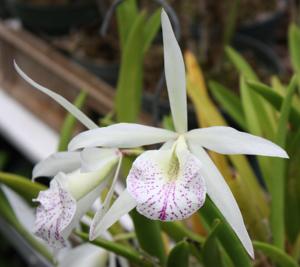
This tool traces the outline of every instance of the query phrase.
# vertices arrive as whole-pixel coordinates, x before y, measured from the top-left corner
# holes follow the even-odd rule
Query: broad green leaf
[[[218,243],[216,237],[219,229],[221,229],[221,222],[219,219],[215,219],[215,221],[214,221],[210,232],[203,245],[202,251],[203,257],[203,261],[205,266],[223,266],[222,264],[222,260]]]
[[[209,87],[212,94],[224,110],[243,130],[247,130],[247,126],[245,122],[245,117],[241,102],[239,98],[229,89],[219,83],[214,81],[210,81],[209,83]]]
[[[35,183],[28,179],[24,177],[10,173],[0,172],[0,183],[4,184],[16,192],[24,198],[29,202],[31,202],[33,198],[37,197],[39,192],[43,190],[48,189],[45,186],[36,182]]]
[[[159,222],[147,219],[147,218],[140,214],[134,209],[130,214],[133,220],[134,225],[137,238],[142,249],[143,249],[148,253],[153,256],[157,258],[162,265],[164,265],[166,261],[166,255],[162,239]]]
[[[115,104],[117,119],[117,121],[128,122],[136,122],[139,114],[141,102],[143,72],[142,68],[143,64],[143,49],[144,47],[143,36],[145,24],[145,13],[141,12],[137,17],[132,27],[128,37],[122,54],[121,63],[116,95]]]
[[[247,81],[249,88],[259,94],[263,97],[279,111],[281,107],[284,98],[267,85],[258,82],[252,81]],[[290,118],[291,122],[295,125],[299,125],[300,121],[300,106],[299,106],[294,103],[291,105]]]
[[[116,243],[116,242],[100,238],[98,238],[95,240],[90,242],[91,243],[95,245],[103,248],[127,259],[131,262],[137,264],[137,266],[145,267],[149,267],[153,266],[153,263],[152,263],[145,257],[140,253],[139,253],[131,247]],[[83,239],[85,241],[89,242],[89,237],[87,233],[76,231],[76,235]]]
[[[175,246],[171,251],[168,257],[167,263],[167,267],[188,267],[189,265],[189,245],[186,241],[182,241],[178,243]]]
[[[117,19],[118,25],[119,35],[122,51],[123,51],[128,37],[132,27],[138,15],[138,9],[137,5],[136,0],[127,0],[122,2],[122,3],[118,5],[116,13],[117,13]]]
[[[155,12],[147,21],[145,25],[144,32],[144,37],[145,35],[144,42],[144,47],[143,49],[144,53],[147,52],[153,40],[157,34],[161,24],[161,10],[160,8],[155,11]]]
[[[221,214],[209,198],[207,198],[203,207],[199,210],[201,217],[205,220],[208,225],[212,225],[215,219],[219,219],[222,223],[217,233],[217,236],[222,246],[226,252],[229,256],[235,267],[252,267],[251,261],[248,255],[244,249],[238,238],[233,231]]]
[[[272,161],[272,175],[270,191],[272,201],[271,202],[271,226],[273,238],[274,245],[284,250],[285,225],[284,224],[284,192],[286,168],[286,159],[273,158]],[[288,88],[287,94],[282,104],[275,141],[279,145],[284,148],[286,148],[286,141],[288,129],[288,121],[292,103],[292,98],[296,88],[297,88],[297,82],[296,77],[293,77]]]
[[[58,151],[63,151],[67,150],[67,147],[69,142],[72,137],[72,136],[77,120],[73,115],[69,113],[66,117],[61,130],[60,134],[60,138],[58,147]],[[81,109],[85,102],[87,96],[86,92],[82,91],[81,91],[79,95],[77,97],[74,102],[74,104],[77,108]]]
[[[261,251],[267,256],[275,263],[277,263],[282,267],[299,267],[299,266],[296,261],[282,250],[278,248],[267,243],[265,243],[257,241],[253,241],[254,248]]]

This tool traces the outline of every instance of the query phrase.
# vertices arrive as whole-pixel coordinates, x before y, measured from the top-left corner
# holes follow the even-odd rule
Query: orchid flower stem
[[[130,214],[133,220],[134,225],[137,238],[142,249],[143,249],[152,256],[156,257],[160,262],[164,266],[166,262],[166,256],[162,239],[160,226],[158,221],[152,221],[140,214],[134,209]]]
[[[201,216],[208,225],[212,225],[216,218],[220,219],[222,221],[222,225],[220,225],[220,229],[218,230],[217,237],[220,241],[223,247],[229,256],[236,267],[241,267],[239,266],[248,267],[252,267],[251,261],[249,257],[235,234],[225,220],[221,214],[217,209],[209,198],[207,198],[204,206],[200,210]]]
[[[98,238],[94,241],[90,241],[90,243],[103,248],[109,251],[116,253],[116,254],[124,257],[130,261],[137,264],[137,266],[145,267],[149,267],[153,266],[153,264],[135,250],[126,246],[117,243],[113,241],[109,241],[101,238]],[[75,231],[76,235],[86,241],[89,241],[89,237],[87,233],[79,232],[81,231]]]

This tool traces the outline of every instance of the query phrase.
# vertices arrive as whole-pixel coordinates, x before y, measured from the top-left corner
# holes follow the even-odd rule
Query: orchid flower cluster
[[[53,98],[70,112],[89,129],[74,137],[69,144],[67,152],[59,152],[37,164],[33,171],[33,177],[46,176],[53,176],[49,189],[41,192],[35,201],[39,203],[36,213],[35,233],[55,248],[64,247],[70,234],[82,217],[90,208],[105,187],[110,185],[110,189],[102,206],[96,213],[91,224],[89,236],[92,241],[101,235],[125,214],[136,208],[139,213],[153,220],[170,221],[186,219],[203,206],[207,194],[232,228],[250,256],[254,257],[253,247],[245,226],[240,210],[227,184],[209,156],[206,149],[223,154],[241,154],[271,156],[287,158],[287,153],[277,145],[265,139],[227,127],[216,126],[188,131],[187,122],[187,105],[185,71],[184,63],[181,51],[173,32],[171,24],[167,15],[163,9],[161,19],[163,37],[165,73],[171,110],[175,131],[130,123],[120,123],[100,128],[79,110],[61,96],[38,84],[31,79],[15,64],[16,69],[21,76],[34,87]],[[110,207],[115,185],[120,171],[124,151],[152,144],[162,144],[158,150],[147,150],[139,155],[133,163],[126,181],[126,188]]]

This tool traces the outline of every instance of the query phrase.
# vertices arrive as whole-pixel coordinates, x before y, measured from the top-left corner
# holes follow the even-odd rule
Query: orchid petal
[[[200,160],[203,165],[203,176],[204,176],[207,189],[207,193],[216,206],[220,211],[223,215],[238,237],[248,253],[254,259],[254,253],[252,244],[244,223],[240,210],[236,201],[229,187],[220,173],[208,155],[202,147],[197,144],[190,141],[189,146],[192,153]]]
[[[111,125],[111,126],[86,131],[78,135],[72,139],[69,145],[69,150],[74,150],[86,147],[94,147],[98,146],[109,147],[126,148],[130,148],[153,144],[157,143],[161,143],[166,141],[177,137],[177,134],[171,131],[143,125],[138,124],[122,123]]]
[[[161,17],[164,51],[164,58],[165,74],[170,104],[173,120],[175,128],[178,133],[183,133],[187,131],[187,102],[186,89],[185,70],[183,58],[180,48],[178,44],[175,36],[173,32],[172,27],[166,12],[162,9]]]
[[[49,157],[41,161],[34,167],[33,172],[32,178],[34,179],[40,176],[47,176],[51,177],[55,176],[58,172],[63,172],[67,173],[75,170],[79,168],[80,168],[80,153],[78,152],[59,152],[49,156]]]
[[[205,201],[206,189],[201,172],[201,164],[197,158],[188,151],[185,142],[177,141],[174,145],[172,149],[166,150],[154,150],[145,152],[136,159],[127,178],[127,191],[138,201],[137,211],[148,218],[152,219],[166,221],[181,220],[187,218],[199,209]]]
[[[89,129],[99,128],[97,124],[96,124],[90,119],[79,109],[67,100],[58,94],[41,85],[37,83],[24,73],[14,60],[14,66],[19,75],[27,82],[32,86],[38,90],[49,96],[62,106],[75,117],[84,125]]]
[[[63,187],[56,179],[53,179],[50,184],[50,188],[47,190],[39,192],[38,198],[33,200],[40,203],[37,209],[36,213],[35,230],[34,229],[35,234],[47,242],[51,247],[56,248],[61,248],[66,246],[66,240],[62,233],[65,228],[71,223],[76,211],[76,201]]]
[[[103,168],[102,167],[108,162],[120,157],[120,153],[118,149],[106,148],[86,148],[80,153],[81,165],[81,171],[84,172],[89,172],[96,171]]]
[[[190,131],[186,134],[186,138],[195,144],[199,145],[213,151],[223,154],[247,154],[252,155],[273,156],[277,157],[288,158],[287,153],[282,148],[275,144],[261,137],[256,136],[243,132],[238,131],[230,127],[216,126],[212,127],[197,129]]]
[[[76,211],[72,220],[62,231],[61,235],[66,239],[67,239],[74,228],[78,225],[80,220],[89,209],[90,211],[91,206],[100,195],[103,190],[107,185],[107,180],[106,180],[86,195],[83,197],[77,202]]]
[[[96,217],[95,219],[94,217],[93,223],[90,229],[90,240],[93,240],[102,234],[111,226],[116,222],[124,215],[128,213],[133,209],[136,207],[137,203],[135,199],[130,195],[126,189],[122,192],[122,193],[116,200],[111,207],[99,222]]]
[[[75,248],[72,249],[65,254],[59,262],[58,267],[80,267],[84,266],[93,267],[106,267],[107,265],[108,257],[109,253],[103,249],[97,246],[87,243],[80,245]]]

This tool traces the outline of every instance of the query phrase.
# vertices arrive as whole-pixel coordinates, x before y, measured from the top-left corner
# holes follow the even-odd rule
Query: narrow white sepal
[[[223,154],[244,154],[253,155],[272,156],[277,157],[288,158],[286,151],[277,145],[266,139],[243,132],[241,132],[230,127],[218,126],[211,127],[198,129],[189,131],[186,135],[186,138],[195,144],[199,145],[213,151]]]
[[[33,170],[32,178],[33,180],[38,177],[43,176],[47,176],[51,177],[55,176],[58,172],[61,172],[68,173],[80,168],[80,153],[78,152],[59,152],[49,156],[49,157],[41,161],[37,164],[35,166]]]
[[[130,148],[159,143],[165,142],[171,139],[175,139],[177,136],[177,134],[171,131],[167,130],[138,124],[128,123],[120,123],[105,127],[91,130],[81,133],[72,139],[69,145],[68,149],[73,151],[74,150],[86,147],[105,147],[126,148]]]
[[[67,100],[60,95],[41,85],[36,82],[23,72],[14,60],[14,66],[19,75],[27,82],[32,86],[50,97],[62,106],[75,117],[84,125],[89,129],[99,128],[97,124],[96,124],[90,119],[79,109]]]
[[[185,70],[183,58],[181,51],[174,34],[172,28],[170,21],[166,13],[163,9],[161,15],[162,30],[163,36],[164,56],[164,60],[165,74],[169,98],[172,115],[175,128],[178,133],[183,133],[187,131],[187,102],[186,89]]]
[[[211,199],[223,215],[238,237],[246,250],[251,257],[254,258],[254,252],[252,243],[248,233],[245,226],[240,210],[236,201],[229,187],[220,173],[204,149],[200,146],[190,141],[189,143],[189,147],[192,153],[200,160],[203,165],[202,173],[206,183],[207,193]]]
[[[126,189],[122,192],[122,193],[116,200],[111,207],[99,222],[96,217],[94,217],[90,230],[89,236],[90,240],[94,240],[95,239],[101,235],[116,222],[124,215],[128,213],[133,209],[136,207],[137,203],[135,199],[130,195]]]

